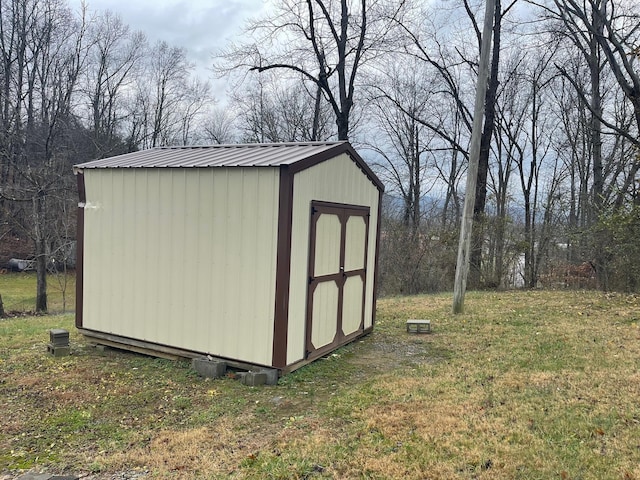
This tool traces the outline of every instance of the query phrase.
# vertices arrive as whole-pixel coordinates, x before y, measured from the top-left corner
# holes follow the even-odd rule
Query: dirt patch
[[[376,372],[398,368],[412,368],[427,364],[437,363],[445,360],[450,357],[451,353],[442,347],[437,340],[437,334],[402,334],[391,336],[375,332],[353,346],[353,355],[349,357],[349,363],[366,366]]]

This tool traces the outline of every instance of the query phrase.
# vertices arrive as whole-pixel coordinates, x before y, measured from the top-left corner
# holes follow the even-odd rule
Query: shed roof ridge
[[[232,167],[255,166],[275,167],[294,164],[319,154],[323,155],[339,150],[349,151],[350,145],[347,140],[337,142],[298,142],[259,144],[255,143],[202,146],[171,146],[155,147],[105,158],[88,161],[74,165],[74,169],[95,168],[154,168]]]
[[[321,146],[332,146],[347,143],[349,141],[342,140],[340,141],[312,141],[290,142],[253,143],[212,144],[208,145],[173,145],[153,147],[146,150],[178,150],[182,149],[187,150],[210,149],[235,148],[263,148],[270,147]]]
[[[269,167],[290,168],[292,173],[298,172],[340,154],[347,154],[380,190],[384,191],[384,186],[371,169],[347,141],[328,141],[326,142],[308,142],[229,144],[225,145],[156,147],[76,164],[73,167],[75,174],[81,172],[85,169],[113,169],[158,168],[162,169],[183,168],[245,168],[249,167],[260,168]]]

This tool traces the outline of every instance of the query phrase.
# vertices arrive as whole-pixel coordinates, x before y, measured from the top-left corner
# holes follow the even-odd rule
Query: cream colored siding
[[[123,169],[88,169],[84,171],[87,200],[85,208],[84,296],[83,327],[90,329],[264,365],[271,365],[272,355],[279,172],[277,168],[255,168],[161,169],[157,168]]]
[[[294,186],[291,263],[289,305],[287,356],[287,365],[304,359],[306,314],[310,213],[311,200],[357,205],[369,206],[371,216],[369,225],[365,310],[365,329],[372,325],[372,310],[378,201],[379,192],[377,188],[345,153],[297,173],[294,178]]]

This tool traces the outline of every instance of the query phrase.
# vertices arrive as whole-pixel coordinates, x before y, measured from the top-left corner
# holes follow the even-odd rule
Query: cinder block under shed
[[[237,374],[241,383],[248,386],[276,385],[278,381],[278,371],[275,369],[261,369],[263,370],[255,371],[241,372]]]
[[[384,186],[348,142],[312,142],[304,143],[224,145],[205,147],[162,147],[74,165],[79,191],[76,327],[92,341],[131,350],[193,358],[211,356],[222,361],[284,372],[291,371],[370,332],[374,326],[376,268],[380,229],[380,205]]]
[[[192,358],[192,368],[201,376],[205,378],[218,378],[223,377],[226,373],[227,369],[227,365],[224,361],[212,360],[205,358]]]
[[[271,368],[262,368],[256,371],[250,370],[243,372],[234,372],[233,376],[239,380],[242,384],[250,386],[269,385],[277,385],[279,377],[279,370]],[[200,357],[192,359],[192,368],[201,376],[207,378],[220,378],[226,375],[229,367],[234,367],[226,362],[210,357]]]

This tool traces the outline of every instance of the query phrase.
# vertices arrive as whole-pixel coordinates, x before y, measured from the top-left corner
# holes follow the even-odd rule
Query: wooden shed
[[[242,364],[271,367],[286,373],[371,331],[374,323],[377,250],[379,241],[382,183],[347,141],[299,143],[225,145],[201,147],[162,147],[75,165],[79,192],[76,326],[87,337],[133,350],[141,349],[192,357],[206,354]]]

